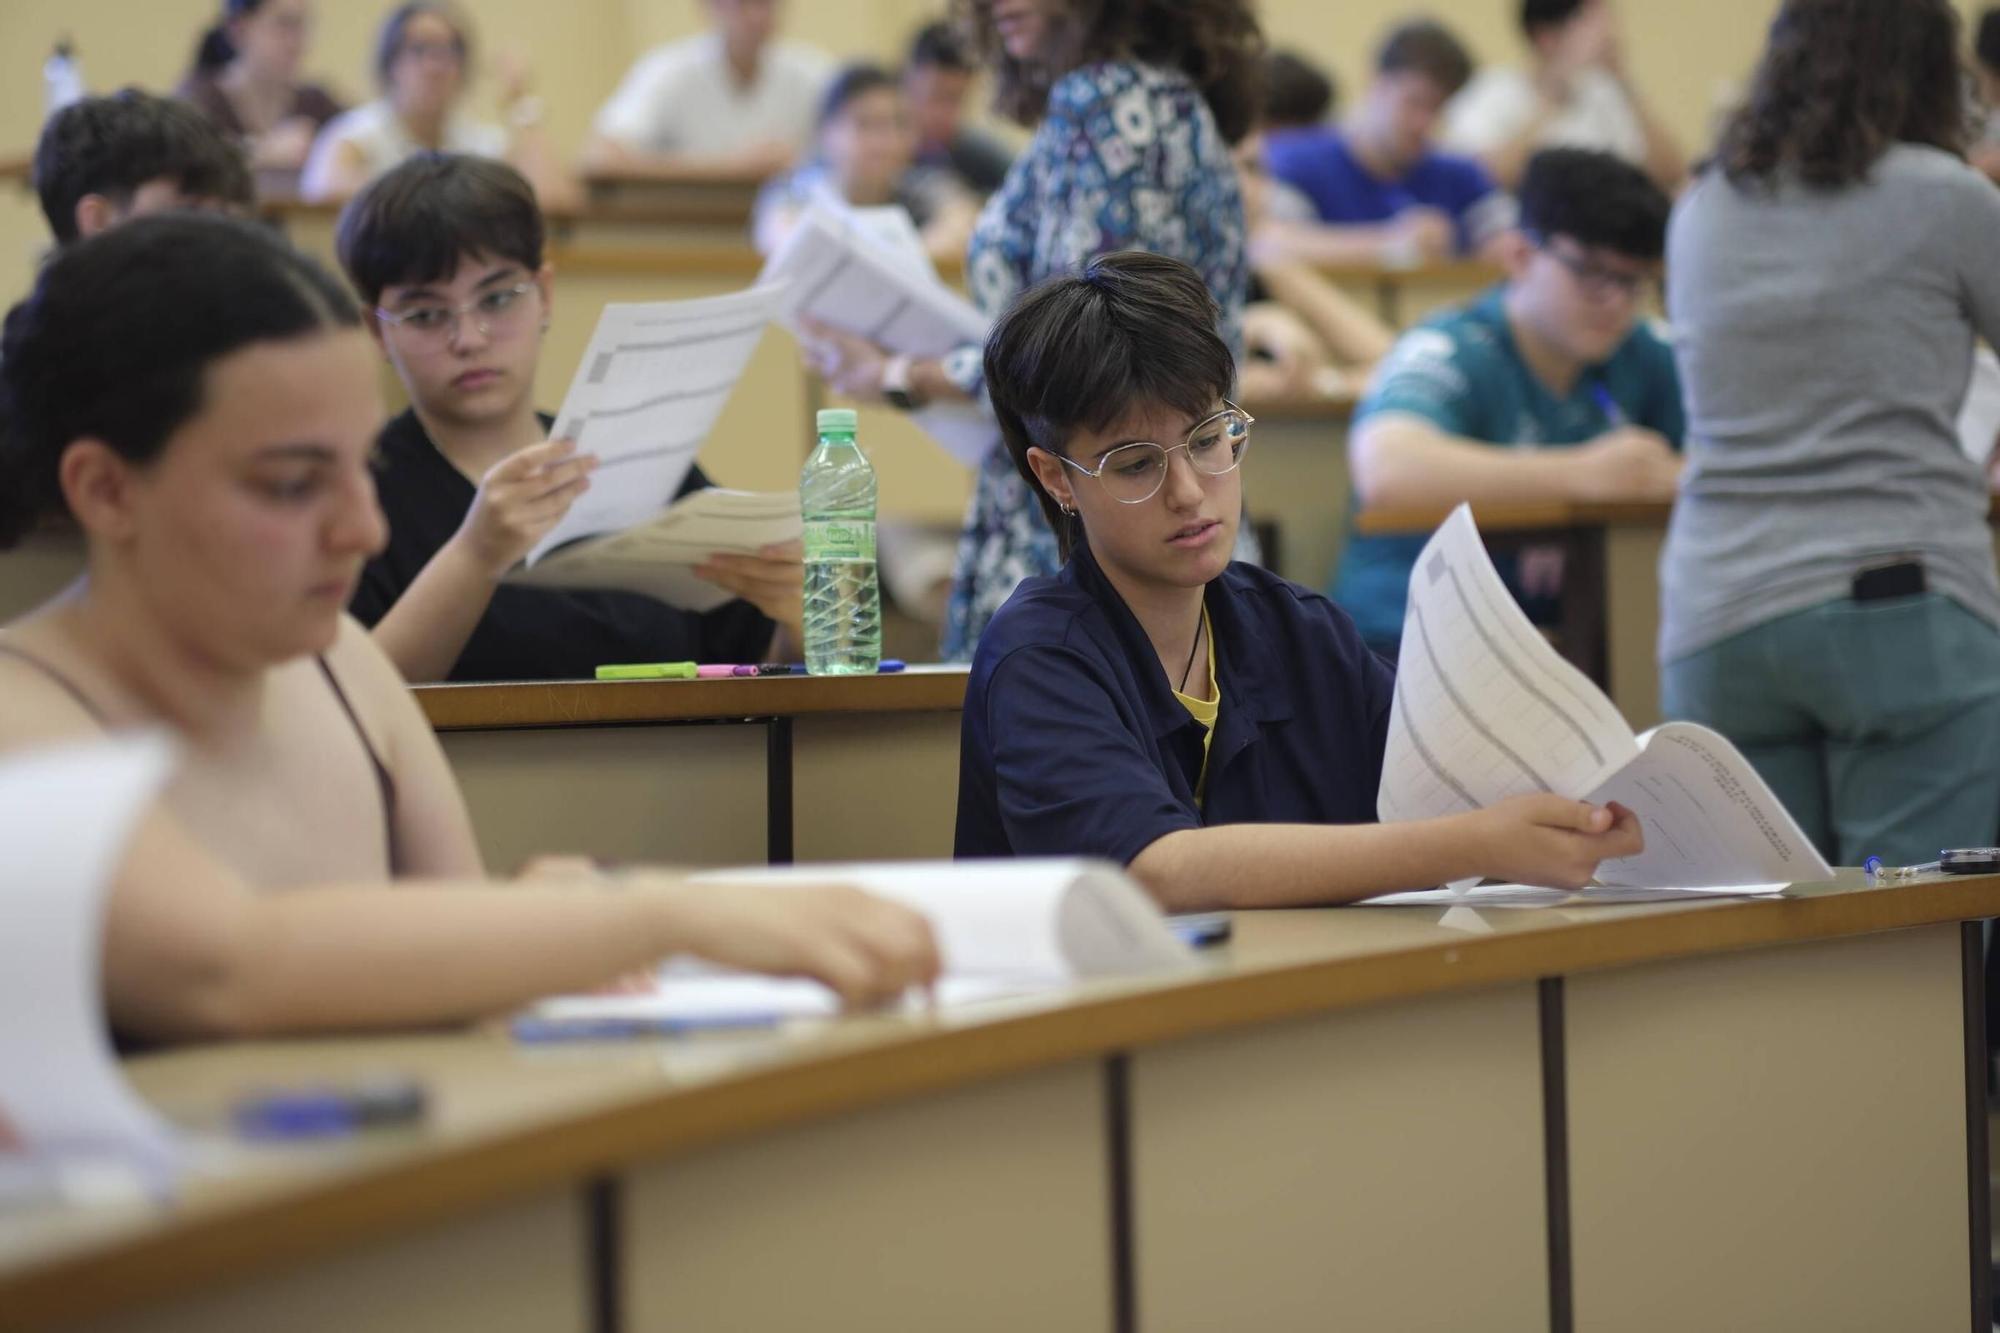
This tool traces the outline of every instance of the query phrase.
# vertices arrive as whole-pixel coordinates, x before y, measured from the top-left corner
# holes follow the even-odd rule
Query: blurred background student
[[[916,162],[924,166],[947,170],[969,191],[982,198],[1000,188],[1014,153],[997,137],[966,122],[965,110],[978,70],[960,32],[951,23],[940,21],[924,25],[913,38],[901,75],[917,134]]]
[[[863,62],[844,67],[828,87],[819,113],[814,154],[805,164],[768,183],[759,195],[751,224],[756,247],[766,255],[778,249],[815,198],[851,207],[900,206],[908,212],[933,259],[962,255],[978,210],[972,196],[947,170],[915,163],[915,136],[905,95],[897,78],[881,66]]]
[[[295,172],[302,168],[318,133],[345,109],[325,87],[302,80],[301,71],[310,47],[314,17],[311,0],[223,0],[220,18],[201,38],[193,65],[176,94],[195,105],[224,133],[244,143],[252,169]]]
[[[465,152],[509,161],[528,178],[547,207],[560,208],[574,202],[575,185],[552,151],[541,125],[541,105],[530,93],[526,67],[511,61],[501,74],[501,98],[508,122],[505,126],[477,119],[464,106],[473,61],[470,29],[463,15],[453,6],[433,0],[415,0],[392,10],[380,29],[373,63],[379,97],[338,117],[322,130],[303,169],[299,193],[311,201],[345,201],[370,181],[421,151]]]

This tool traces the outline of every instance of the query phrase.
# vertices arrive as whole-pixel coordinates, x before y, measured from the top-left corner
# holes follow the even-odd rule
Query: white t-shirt
[[[326,178],[342,145],[351,145],[361,154],[370,180],[385,173],[422,151],[388,103],[377,100],[352,109],[327,123],[316,139],[300,177],[300,193],[308,199],[325,194]],[[441,151],[505,159],[510,137],[502,127],[456,114],[446,124]]]
[[[1646,139],[1640,118],[1621,82],[1605,70],[1592,68],[1577,73],[1568,103],[1545,127],[1536,147],[1572,147],[1608,151],[1637,165],[1645,163]],[[1508,67],[1482,70],[1448,105],[1441,142],[1451,151],[1481,156],[1517,138],[1533,120],[1541,100],[1533,82],[1524,70]]]
[[[737,85],[718,35],[708,32],[657,48],[638,60],[593,122],[598,133],[634,151],[725,156],[771,140],[793,145],[803,153],[811,143],[820,100],[833,68],[829,58],[813,49],[774,41],[763,49],[755,82],[745,88]]]

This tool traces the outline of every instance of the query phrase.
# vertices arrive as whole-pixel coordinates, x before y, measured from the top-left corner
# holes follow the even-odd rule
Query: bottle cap
[[[816,423],[819,434],[836,433],[855,433],[858,428],[858,413],[853,409],[822,409],[817,412]]]

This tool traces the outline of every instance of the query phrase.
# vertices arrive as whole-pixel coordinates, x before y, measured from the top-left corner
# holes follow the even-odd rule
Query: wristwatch
[[[913,359],[906,355],[898,355],[891,358],[884,364],[881,380],[881,387],[884,399],[897,409],[907,412],[914,410],[921,405],[910,390]]]

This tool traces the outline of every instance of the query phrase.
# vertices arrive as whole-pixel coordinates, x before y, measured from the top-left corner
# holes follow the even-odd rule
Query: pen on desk
[[[599,665],[595,670],[595,678],[602,681],[672,679],[696,679],[699,667],[693,662],[674,662],[668,663]]]
[[[247,1139],[269,1142],[294,1141],[343,1136],[361,1130],[411,1124],[423,1119],[429,1102],[423,1085],[405,1078],[381,1078],[344,1088],[324,1087],[256,1092],[235,1101],[230,1117],[237,1134]]]
[[[1621,429],[1629,425],[1629,420],[1604,383],[1600,381],[1592,381],[1592,396],[1606,419],[1610,428],[1614,430]]]
[[[1869,856],[1863,864],[1869,885],[1904,883],[1942,872],[1942,862],[1936,860],[1920,864],[1904,866],[1885,866],[1879,857]]]
[[[762,676],[806,675],[810,673],[804,664],[793,664],[762,664],[755,669],[757,674]],[[903,672],[907,669],[907,664],[901,659],[884,659],[878,663],[877,674],[891,674]]]
[[[745,1011],[698,1016],[658,1017],[553,1018],[524,1015],[513,1019],[509,1027],[514,1038],[522,1043],[544,1044],[565,1042],[622,1040],[653,1036],[674,1036],[708,1032],[744,1031],[776,1027],[785,1016],[773,1011]]]

